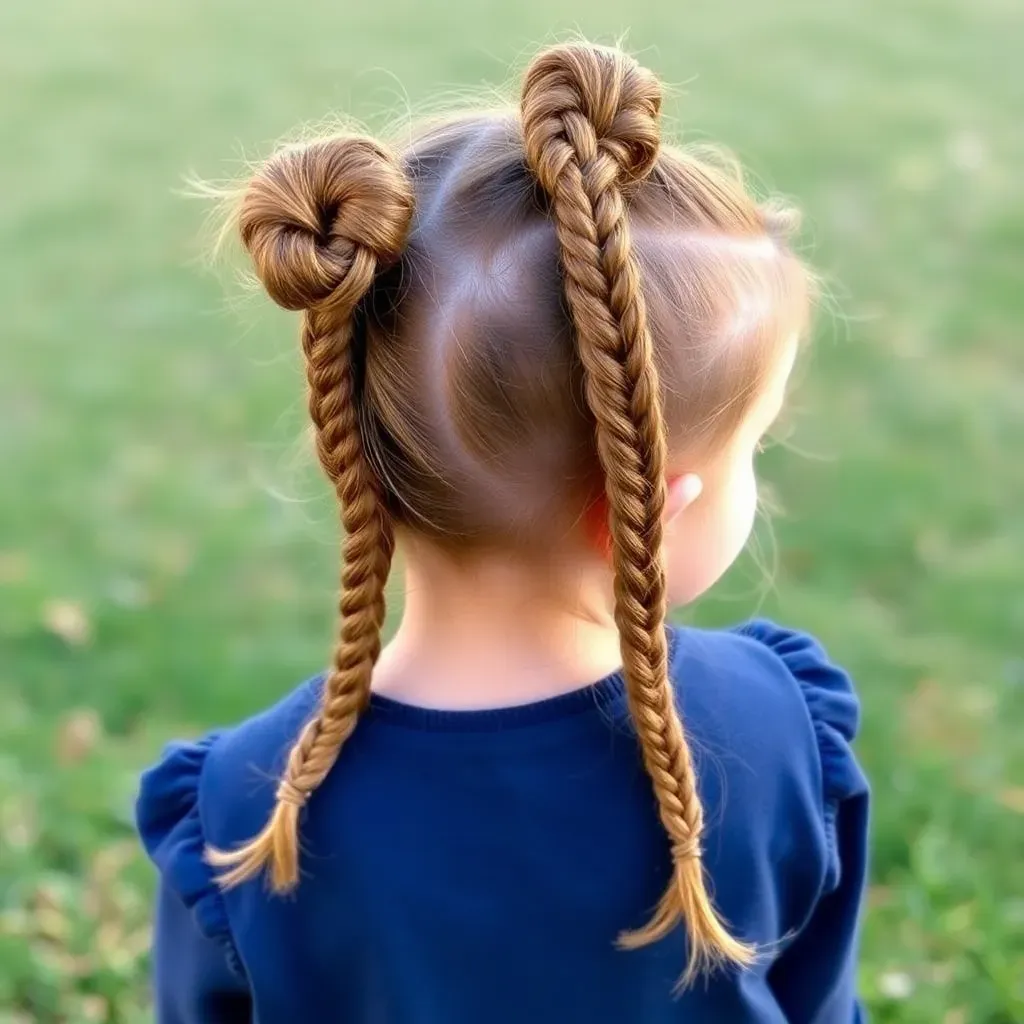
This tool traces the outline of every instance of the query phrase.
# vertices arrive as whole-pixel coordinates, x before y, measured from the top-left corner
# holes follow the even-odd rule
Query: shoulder
[[[208,937],[229,942],[230,929],[225,904],[204,852],[209,845],[227,849],[257,832],[272,807],[275,782],[290,744],[313,711],[319,696],[319,680],[311,680],[295,690],[277,705],[229,729],[214,731],[197,740],[173,742],[164,751],[162,757],[142,774],[136,804],[136,823],[142,845],[158,870],[163,885],[175,893],[192,914],[200,931]]]
[[[786,628],[764,619],[749,622],[735,629],[733,634],[749,639],[770,657],[776,670],[793,681],[801,697],[813,730],[822,769],[823,797],[827,803],[852,795],[864,787],[863,776],[850,748],[857,735],[860,723],[860,705],[851,676],[831,660],[820,642],[808,634]]]
[[[752,845],[778,850],[783,831],[795,852],[815,850],[813,870],[826,890],[838,875],[835,828],[839,806],[846,800],[867,792],[867,783],[852,749],[860,719],[859,704],[850,675],[830,659],[822,645],[813,637],[760,618],[726,630],[681,629],[677,632],[672,668],[685,719],[706,762],[713,761],[725,788],[725,807],[733,807]]]
[[[699,715],[709,715],[716,723],[743,734],[775,737],[773,744],[756,743],[757,747],[806,749],[817,760],[825,800],[858,783],[849,775],[855,767],[849,752],[859,726],[859,704],[850,675],[831,661],[822,645],[811,636],[760,618],[726,630],[678,629],[672,668],[685,710],[692,704]]]

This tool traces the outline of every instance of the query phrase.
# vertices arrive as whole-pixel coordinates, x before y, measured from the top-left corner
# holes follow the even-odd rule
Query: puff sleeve
[[[219,736],[213,734],[195,743],[170,745],[161,761],[143,774],[136,810],[137,826],[143,846],[159,871],[153,954],[156,1019],[161,1024],[247,1024],[251,1019],[251,1003],[243,967],[235,947],[223,897],[203,856],[206,842],[200,812],[200,792],[204,764]]]
[[[867,881],[869,789],[851,746],[859,726],[859,704],[848,674],[831,663],[821,646],[811,637],[760,620],[744,627],[742,631],[767,646],[781,659],[798,685],[806,703],[821,761],[821,819],[825,837],[826,863],[821,890],[805,922],[789,940],[769,971],[769,983],[789,1024],[857,1024],[865,1018],[856,997],[856,975],[860,913]]]

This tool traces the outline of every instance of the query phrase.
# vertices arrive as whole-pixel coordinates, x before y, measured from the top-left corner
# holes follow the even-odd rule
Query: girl
[[[735,179],[660,141],[658,79],[619,50],[574,43],[543,51],[525,72],[519,112],[469,113],[430,127],[400,154],[365,136],[336,136],[279,151],[246,184],[236,216],[241,237],[267,293],[284,308],[298,310],[319,459],[339,498],[344,532],[340,636],[328,671],[250,721],[172,750],[144,776],[137,812],[142,840],[161,873],[154,957],[161,1022],[408,1024],[854,1022],[857,919],[864,886],[867,787],[850,749],[859,711],[849,681],[811,638],[759,620],[724,633],[666,627],[667,605],[692,601],[716,581],[745,544],[755,513],[754,451],[777,415],[808,315],[809,275],[786,241],[792,217],[756,203]],[[407,587],[394,640],[382,650],[386,579],[400,541]]]

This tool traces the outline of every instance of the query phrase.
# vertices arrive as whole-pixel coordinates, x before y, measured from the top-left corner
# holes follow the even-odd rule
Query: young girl
[[[269,295],[284,308],[302,311],[302,339],[319,459],[339,498],[344,531],[340,636],[329,669],[256,718],[172,750],[144,776],[138,808],[140,835],[161,874],[155,945],[156,998],[161,1022],[416,1024],[854,1022],[857,918],[864,888],[867,786],[850,750],[859,710],[848,679],[811,638],[759,620],[727,632],[667,627],[666,606],[692,601],[716,581],[745,544],[756,510],[755,451],[777,415],[808,315],[809,275],[786,241],[792,216],[756,203],[735,178],[661,142],[659,80],[620,51],[576,43],[542,51],[526,71],[518,112],[470,113],[431,126],[400,154],[365,136],[336,136],[280,150],[247,183],[237,212],[240,236]],[[398,543],[407,585],[395,639],[382,649],[386,581]]]

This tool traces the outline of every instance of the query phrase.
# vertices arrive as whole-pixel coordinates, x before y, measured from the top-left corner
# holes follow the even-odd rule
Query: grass
[[[329,637],[335,557],[333,514],[309,460],[298,454],[303,412],[292,324],[257,302],[243,302],[199,266],[201,211],[174,194],[189,169],[213,178],[238,171],[241,146],[251,154],[308,119],[342,109],[375,121],[442,89],[503,80],[507,64],[567,27],[609,40],[628,27],[630,45],[669,79],[685,85],[668,106],[690,137],[726,140],[769,186],[798,196],[808,216],[813,258],[831,282],[837,316],[827,317],[794,409],[793,447],[767,455],[764,469],[786,510],[776,522],[778,570],[763,609],[818,633],[858,677],[867,715],[860,751],[877,789],[872,886],[861,985],[876,1021],[1003,1024],[1024,1019],[1024,480],[1024,186],[1024,82],[1018,54],[1024,8],[1010,0],[846,0],[627,5],[552,2],[361,5],[182,0],[178,3],[0,4],[0,464],[0,1023],[146,1020],[150,873],[132,842],[130,810],[137,772],[164,741],[255,710],[320,663]],[[742,566],[697,613],[709,623],[744,617],[759,600],[757,576]]]

